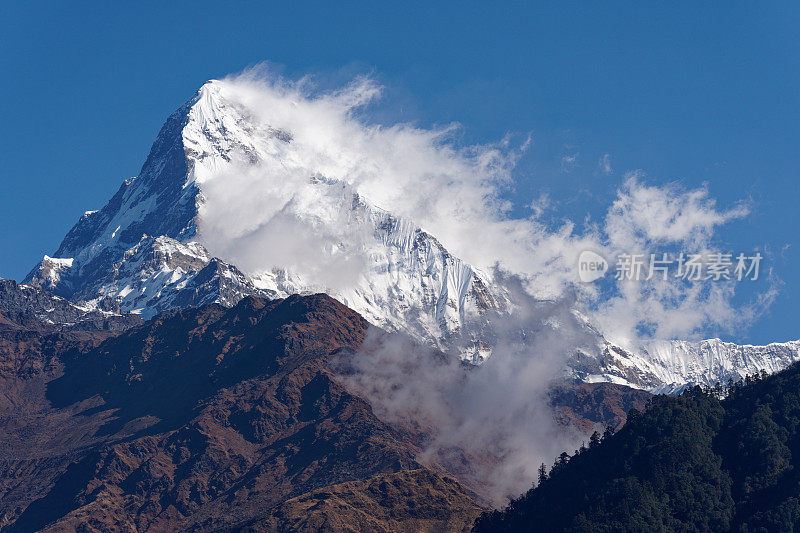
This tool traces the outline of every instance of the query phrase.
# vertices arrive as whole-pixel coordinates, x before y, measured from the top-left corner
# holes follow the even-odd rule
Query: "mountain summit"
[[[53,257],[45,256],[24,281],[90,309],[115,300],[121,309],[149,318],[164,310],[218,303],[231,307],[246,296],[282,298],[292,294],[326,292],[383,329],[399,331],[444,350],[453,350],[478,363],[492,351],[483,333],[489,315],[506,315],[515,308],[509,287],[496,275],[459,259],[435,236],[407,216],[398,215],[390,198],[361,178],[371,163],[360,160],[357,141],[348,153],[334,153],[329,137],[342,132],[325,124],[332,118],[308,102],[298,105],[289,94],[273,100],[256,95],[253,88],[230,80],[212,80],[203,85],[196,95],[170,115],[160,131],[138,176],[126,180],[102,210],[86,212],[68,233]],[[712,383],[763,369],[775,371],[800,358],[798,343],[742,348],[713,341],[697,344],[678,342],[644,348],[633,354],[611,344],[580,318],[590,341],[564,369],[580,381],[608,381],[668,391],[678,390],[688,382]],[[377,205],[372,196],[378,196],[387,205]],[[359,99],[359,90],[346,97]]]
[[[377,324],[392,330],[402,330],[440,346],[470,318],[505,304],[503,291],[492,286],[490,277],[453,256],[432,236],[410,222],[373,205],[346,182],[317,173],[300,175],[292,133],[261,123],[225,81],[210,81],[188,102],[171,115],[162,128],[138,177],[128,179],[103,209],[86,212],[65,237],[54,258],[46,257],[24,280],[66,298],[92,303],[108,297],[118,299],[122,308],[149,318],[163,309],[214,302],[232,305],[245,296],[282,297],[294,293],[324,290]],[[255,180],[273,180],[271,225],[282,224],[288,234],[277,235],[260,256],[254,257],[246,274],[226,261],[214,258],[201,243],[225,241],[219,250],[242,236],[211,235],[214,214],[204,209],[217,190],[227,189],[226,180],[239,180],[243,174]],[[348,283],[325,284],[310,278],[306,261],[297,269],[281,266],[279,238],[302,241],[288,255],[313,252],[322,274],[343,269]],[[233,221],[231,226],[253,224],[248,232],[264,231],[265,220]],[[351,266],[337,261],[345,256],[361,263]]]

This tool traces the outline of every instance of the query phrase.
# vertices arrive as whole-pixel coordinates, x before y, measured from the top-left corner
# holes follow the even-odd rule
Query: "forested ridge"
[[[593,434],[589,442],[571,455],[563,452],[550,469],[542,465],[536,485],[502,511],[486,512],[476,521],[476,532],[505,531],[791,531],[800,529],[800,378],[800,366],[796,365],[773,376],[760,375],[726,386],[713,389],[690,388],[677,397],[655,396],[644,411],[631,410],[626,424],[618,433]]]

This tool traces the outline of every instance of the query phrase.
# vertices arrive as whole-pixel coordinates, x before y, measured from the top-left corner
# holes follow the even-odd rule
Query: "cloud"
[[[210,251],[252,273],[286,267],[320,290],[348,287],[363,277],[375,257],[369,223],[341,205],[342,198],[364,199],[396,216],[406,217],[437,238],[449,252],[495,277],[515,297],[516,313],[488,318],[488,324],[477,325],[483,338],[493,345],[493,355],[477,369],[467,370],[459,361],[439,356],[398,336],[387,337],[374,333],[344,372],[351,387],[371,401],[379,415],[398,424],[425,429],[431,437],[424,450],[425,460],[455,465],[460,452],[472,457],[473,471],[467,473],[495,499],[523,490],[535,476],[536,466],[574,443],[574,437],[554,427],[546,398],[547,388],[577,348],[590,349],[585,330],[573,311],[578,310],[609,339],[630,348],[650,339],[694,336],[715,327],[740,327],[768,305],[775,292],[764,293],[751,306],[734,306],[735,283],[688,283],[678,279],[581,284],[576,269],[580,253],[590,249],[610,260],[622,253],[652,253],[685,249],[690,252],[713,251],[718,228],[747,215],[746,204],[721,209],[705,187],[687,190],[676,184],[656,185],[641,172],[628,174],[602,219],[581,224],[565,219],[555,227],[538,220],[554,203],[543,192],[530,205],[530,217],[515,217],[504,195],[513,185],[513,170],[529,141],[514,143],[511,136],[491,144],[464,147],[457,144],[457,124],[428,129],[410,124],[378,124],[370,121],[370,105],[382,96],[381,87],[366,76],[343,87],[323,91],[308,77],[293,82],[260,70],[224,79],[220,89],[224,104],[235,107],[242,120],[228,126],[264,133],[256,146],[231,146],[227,162],[210,165],[202,179],[199,235]],[[561,161],[565,172],[576,167],[577,152]]]
[[[561,158],[561,165],[560,169],[562,173],[569,173],[573,171],[578,165],[578,161],[579,153],[575,153],[573,154],[566,155]]]
[[[715,228],[733,220],[742,218],[749,214],[749,208],[744,204],[740,204],[730,209],[721,211],[717,209],[715,199],[709,197],[708,189],[704,187],[688,191],[683,190],[675,184],[668,184],[661,187],[643,184],[641,180],[641,173],[629,173],[606,217],[605,225],[609,240],[620,246],[637,249],[647,244],[663,244],[680,242],[698,247],[707,244],[713,235]]]
[[[630,349],[636,349],[641,340],[684,338],[694,338],[709,329],[732,332],[747,326],[763,308],[763,303],[756,301],[743,305],[734,305],[736,282],[687,281],[670,275],[665,281],[660,275],[650,280],[617,280],[612,295],[590,303],[592,321],[613,341]],[[717,228],[731,221],[743,218],[749,213],[749,207],[743,203],[721,211],[705,187],[687,190],[674,183],[661,186],[647,185],[641,172],[628,173],[614,203],[608,209],[603,225],[605,257],[615,258],[623,254],[642,254],[649,262],[650,254],[707,254],[724,251],[715,246],[713,238]]]
[[[203,244],[216,255],[227,259],[251,275],[283,268],[322,291],[338,290],[355,285],[369,266],[367,243],[370,239],[366,226],[352,219],[348,211],[342,209],[342,191],[348,186],[335,182],[318,182],[303,169],[284,168],[277,161],[265,160],[254,166],[236,162],[202,184],[203,202],[200,209],[200,231]]]
[[[223,99],[238,109],[252,130],[287,132],[292,141],[282,143],[280,135],[254,150],[231,151],[231,164],[217,168],[201,185],[204,201],[201,207],[200,236],[211,251],[250,272],[287,266],[321,290],[345,287],[362,277],[370,264],[372,235],[364,233],[369,226],[347,216],[341,209],[341,187],[398,216],[408,218],[435,237],[453,254],[487,273],[497,269],[517,275],[532,298],[554,300],[574,292],[577,306],[594,320],[610,338],[633,342],[638,336],[689,337],[723,325],[726,320],[751,316],[734,307],[735,284],[687,284],[680,280],[631,284],[619,283],[604,287],[577,283],[576,265],[581,251],[592,250],[610,259],[621,253],[653,253],[685,247],[687,252],[714,250],[714,235],[721,226],[748,215],[745,203],[721,209],[705,187],[685,190],[675,183],[656,185],[640,172],[627,174],[604,218],[579,225],[564,219],[555,227],[538,220],[543,212],[553,206],[546,193],[530,204],[531,215],[522,219],[510,216],[512,206],[503,195],[514,185],[513,169],[530,141],[512,142],[513,136],[480,146],[460,146],[457,142],[457,124],[428,129],[405,123],[379,124],[369,121],[371,105],[382,96],[382,87],[366,76],[337,89],[320,90],[309,77],[294,82],[260,71],[225,78],[221,89]],[[577,164],[578,153],[565,156],[566,165]],[[316,180],[325,182],[328,193],[321,194]]]
[[[532,213],[532,218],[537,219],[541,217],[547,210],[553,207],[553,202],[549,194],[543,191],[536,199],[531,202],[528,206]]]
[[[366,253],[364,237],[356,221],[333,220],[343,214],[333,200],[335,183],[340,183],[378,207],[415,222],[469,262],[491,266],[502,245],[487,236],[483,248],[474,246],[474,234],[481,232],[484,221],[493,221],[493,235],[500,235],[510,205],[500,194],[510,182],[510,172],[528,140],[514,146],[508,138],[493,144],[458,148],[454,142],[457,125],[425,130],[405,123],[386,126],[367,123],[362,115],[367,105],[380,95],[380,87],[366,77],[331,92],[318,92],[309,79],[291,81],[250,72],[223,80],[220,98],[237,107],[252,129],[290,132],[291,143],[271,142],[238,153],[234,149],[229,155],[232,160],[215,168],[200,184],[204,200],[201,206],[200,237],[210,250],[250,271],[290,265],[312,280],[321,257]],[[319,188],[309,185],[309,179],[318,175],[331,184],[331,198],[316,198]],[[291,218],[299,219],[301,239],[288,243],[277,242],[294,234],[286,227]],[[340,285],[348,280],[329,280]],[[254,150],[258,155],[257,161],[251,160]]]
[[[611,165],[611,155],[607,153],[599,158],[598,163],[598,170],[604,174],[609,175],[613,173],[613,169]]]
[[[572,430],[555,424],[547,395],[554,376],[559,375],[576,349],[592,343],[594,339],[574,317],[569,299],[552,302],[535,302],[513,279],[508,282],[515,287],[514,302],[519,311],[513,316],[490,316],[488,329],[494,345],[493,355],[479,367],[466,366],[455,357],[447,357],[420,346],[403,337],[372,330],[358,354],[338,360],[340,376],[350,390],[368,399],[379,417],[411,432],[425,435],[419,460],[430,465],[440,465],[457,474],[496,506],[529,488],[540,463],[550,464],[555,456],[566,449],[574,450],[584,438]]]

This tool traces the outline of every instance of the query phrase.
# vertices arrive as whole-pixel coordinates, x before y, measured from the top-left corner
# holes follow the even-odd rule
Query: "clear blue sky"
[[[164,118],[208,80],[268,60],[285,66],[287,74],[375,71],[403,119],[429,123],[461,122],[466,142],[497,140],[507,132],[533,132],[535,145],[519,166],[516,199],[522,206],[546,190],[566,215],[582,219],[586,212],[601,215],[626,170],[643,169],[656,184],[676,180],[691,188],[705,182],[724,207],[744,198],[752,199],[754,211],[745,221],[731,224],[722,236],[734,251],[764,246],[774,254],[770,263],[785,283],[771,312],[736,340],[759,342],[800,338],[796,314],[800,296],[800,255],[795,247],[800,226],[798,169],[800,130],[800,6],[788,3],[664,3],[636,2],[536,3],[409,3],[363,7],[357,3],[237,2],[222,7],[215,2],[103,3],[40,3],[0,2],[0,180],[0,277],[21,279],[44,252],[52,252],[83,211],[102,207],[125,178],[136,175]],[[609,177],[596,172],[597,159],[608,152],[615,172]],[[578,152],[577,167],[570,173],[560,172],[561,157]]]

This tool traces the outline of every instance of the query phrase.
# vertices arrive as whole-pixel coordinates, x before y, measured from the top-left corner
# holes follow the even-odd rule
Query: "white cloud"
[[[468,369],[453,358],[445,358],[403,338],[371,331],[359,354],[338,360],[340,373],[349,389],[369,399],[378,417],[414,432],[421,430],[426,437],[420,458],[425,464],[442,465],[451,471],[461,472],[461,480],[467,480],[472,488],[498,505],[528,488],[542,462],[549,463],[560,451],[576,449],[582,437],[572,430],[555,424],[548,396],[553,376],[558,375],[575,349],[593,340],[575,319],[568,300],[546,303],[532,301],[523,291],[515,291],[515,302],[520,311],[513,317],[491,317],[489,327],[495,341],[493,355],[480,367]]]
[[[561,173],[569,173],[573,171],[578,165],[578,161],[579,153],[575,153],[566,155],[561,158]]]
[[[659,187],[642,184],[640,173],[629,173],[606,217],[605,225],[609,240],[621,246],[635,249],[647,244],[660,244],[680,242],[697,246],[702,246],[708,243],[713,235],[715,228],[733,220],[742,218],[749,213],[748,206],[741,204],[727,210],[717,210],[716,200],[709,197],[707,187],[686,191],[674,184]]]
[[[713,235],[719,227],[748,213],[745,204],[720,210],[706,187],[686,191],[674,183],[661,186],[647,183],[641,173],[628,174],[605,218],[581,229],[568,219],[555,229],[537,220],[552,203],[545,193],[529,205],[533,213],[527,218],[510,218],[510,205],[501,195],[513,182],[511,173],[527,142],[515,147],[508,138],[483,146],[459,147],[454,140],[455,125],[430,130],[408,124],[377,125],[368,121],[369,104],[381,96],[381,88],[368,78],[360,78],[339,90],[319,92],[308,77],[295,82],[248,72],[225,80],[226,96],[240,105],[255,126],[290,132],[293,141],[274,145],[274,154],[242,167],[231,166],[226,177],[204,182],[201,231],[211,251],[250,271],[284,265],[327,287],[345,286],[361,275],[368,263],[359,227],[342,220],[328,224],[304,216],[304,201],[333,220],[340,215],[334,202],[307,193],[308,179],[316,175],[344,183],[374,204],[413,221],[433,235],[452,253],[487,272],[496,267],[520,276],[531,296],[551,300],[575,292],[580,306],[593,316],[609,336],[631,339],[643,328],[659,336],[677,337],[690,336],[735,317],[748,317],[731,304],[735,286],[692,286],[683,282],[619,284],[610,295],[594,286],[577,285],[576,262],[582,250],[595,250],[610,259],[621,253],[655,253],[667,246],[681,246],[694,253],[713,248]],[[567,165],[577,164],[577,153],[565,157]],[[321,250],[332,261],[320,268]]]
[[[493,144],[463,148],[454,143],[455,126],[427,129],[407,124],[378,125],[368,121],[368,104],[380,96],[380,87],[366,77],[336,91],[318,91],[309,78],[295,82],[248,72],[225,80],[226,97],[240,106],[252,127],[289,132],[292,142],[269,144],[255,163],[248,153],[232,154],[232,164],[217,169],[201,185],[205,200],[201,208],[200,234],[210,251],[251,272],[282,265],[325,287],[348,286],[369,267],[368,237],[336,202],[335,187],[348,187],[379,207],[414,221],[457,256],[487,272],[513,273],[510,279],[497,280],[514,289],[519,311],[511,317],[494,317],[488,328],[495,341],[493,355],[477,372],[465,373],[454,363],[436,362],[427,351],[397,339],[369,338],[366,352],[353,359],[357,372],[349,374],[350,385],[370,399],[379,415],[398,423],[424,426],[432,438],[424,452],[433,463],[455,460],[446,453],[454,448],[495,461],[474,461],[474,476],[494,499],[523,490],[534,476],[535,468],[574,441],[554,427],[545,398],[547,385],[585,339],[570,310],[577,307],[612,340],[631,347],[647,337],[666,338],[694,336],[710,327],[740,326],[770,302],[774,291],[744,309],[733,304],[734,283],[687,283],[680,280],[610,283],[610,287],[578,283],[576,268],[580,252],[590,249],[610,259],[622,253],[656,253],[668,248],[699,252],[714,249],[714,235],[720,226],[747,215],[746,205],[720,209],[706,187],[695,189],[648,184],[641,173],[628,174],[603,219],[580,228],[567,219],[554,229],[537,219],[554,204],[545,193],[530,204],[531,217],[514,219],[502,194],[512,183],[512,169],[528,142],[516,147],[507,138]],[[312,178],[326,180],[333,194],[326,196],[310,185]],[[565,171],[577,165],[578,153],[564,157]],[[601,169],[610,168],[610,157],[603,157]]]
[[[531,210],[533,219],[539,219],[545,212],[553,207],[553,202],[549,194],[545,192],[541,192],[538,197],[529,204],[529,209]]]
[[[611,155],[607,153],[599,158],[598,163],[598,169],[604,174],[609,175],[613,173],[613,169],[611,165]]]
[[[710,329],[732,332],[747,326],[755,317],[761,305],[734,306],[735,282],[688,281],[670,276],[666,281],[658,276],[651,280],[621,280],[616,282],[616,291],[608,299],[591,302],[593,321],[615,342],[634,349],[642,338],[670,339],[695,337]],[[605,256],[615,258],[622,254],[642,254],[648,258],[651,253],[678,252],[707,254],[717,251],[713,238],[715,230],[726,223],[746,216],[750,210],[744,203],[721,211],[705,187],[687,190],[673,183],[662,186],[646,185],[641,171],[628,174],[605,218],[603,227]]]

